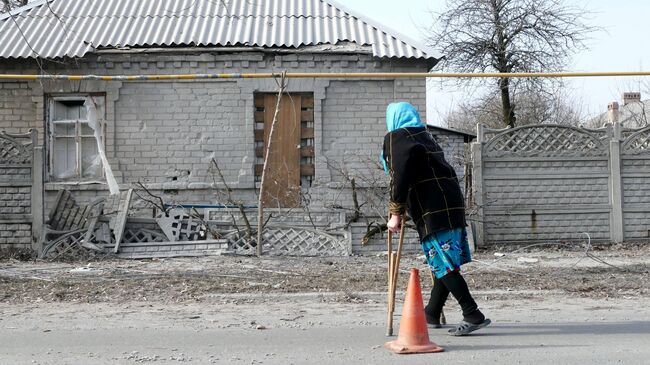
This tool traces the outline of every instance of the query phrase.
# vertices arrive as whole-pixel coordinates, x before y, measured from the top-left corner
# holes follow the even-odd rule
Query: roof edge
[[[274,53],[291,53],[302,54],[309,53],[358,54],[372,55],[372,50],[370,46],[358,46],[354,48],[339,44],[334,45],[330,44],[320,44],[316,45],[304,45],[300,47],[285,47],[241,46],[217,46],[213,45],[207,46],[182,46],[174,47],[153,45],[149,46],[126,47],[122,48],[104,47],[99,48],[87,54],[130,54],[153,53],[198,53],[211,52],[228,53],[251,52]]]
[[[463,135],[473,138],[475,138],[478,136],[475,134],[458,130],[439,126],[430,124],[427,124],[427,128],[430,129],[436,129]]]
[[[429,56],[427,59],[435,59],[436,61],[440,60],[443,56],[437,54],[429,47],[418,41],[397,31],[390,27],[376,21],[370,18],[360,14],[355,11],[351,10],[346,6],[338,2],[338,0],[320,0],[339,9],[380,30],[390,35],[408,45],[418,49]]]

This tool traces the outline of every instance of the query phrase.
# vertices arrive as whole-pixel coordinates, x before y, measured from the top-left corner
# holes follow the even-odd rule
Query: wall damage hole
[[[191,172],[190,170],[172,170],[174,171],[169,171],[167,174],[168,179],[171,181],[175,182],[180,180],[180,181],[189,179]]]
[[[537,214],[535,210],[533,209],[531,213],[531,227],[532,231],[535,231],[537,228]]]

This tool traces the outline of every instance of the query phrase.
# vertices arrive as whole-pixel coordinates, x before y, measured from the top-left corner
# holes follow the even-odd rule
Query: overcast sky
[[[576,55],[572,64],[568,67],[567,71],[636,71],[650,69],[650,46],[647,41],[647,37],[650,32],[650,23],[647,19],[650,12],[650,1],[634,0],[613,1],[609,0],[592,0],[581,3],[594,12],[590,24],[601,27],[605,30],[595,34],[588,45],[589,49]],[[431,25],[430,11],[441,11],[444,6],[445,0],[401,0],[397,1],[379,0],[338,0],[350,9],[372,19],[416,40],[423,42],[426,36],[426,27]],[[605,111],[608,103],[612,101],[620,101],[622,92],[627,91],[642,91],[642,99],[650,98],[650,76],[644,79],[636,78],[606,78],[568,79],[568,85],[576,99],[571,102],[579,104],[587,115],[596,115]],[[432,123],[437,124],[443,115],[453,108],[454,102],[467,96],[467,91],[443,89],[435,82],[429,82],[427,119]],[[577,0],[568,0],[573,4]]]

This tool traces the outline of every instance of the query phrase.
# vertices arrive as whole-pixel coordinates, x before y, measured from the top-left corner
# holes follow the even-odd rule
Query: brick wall
[[[247,145],[245,109],[245,103],[236,82],[189,82],[153,83],[125,83],[120,91],[120,98],[115,107],[116,111],[115,133],[116,139],[115,152],[125,183],[140,181],[152,183],[175,182],[189,186],[193,183],[212,183],[207,170],[212,157],[219,161],[222,172],[232,180],[236,179],[252,146]]]
[[[0,186],[0,214],[17,214],[26,215],[31,214],[31,187],[14,187]]]
[[[0,130],[9,133],[19,134],[20,133],[26,133],[32,128],[42,128],[42,121],[38,121],[36,117],[36,109],[35,104],[32,100],[32,93],[27,82],[8,82],[4,81],[0,83]],[[2,68],[3,72],[9,72]]]
[[[342,174],[348,174],[354,176],[363,175],[368,182],[375,180],[379,182],[385,180],[384,173],[378,168],[379,158],[386,129],[385,122],[385,110],[387,105],[394,101],[393,92],[395,86],[393,81],[332,81],[327,89],[326,97],[323,104],[323,156],[332,168],[331,173],[332,181],[344,181]],[[364,179],[359,179],[358,183],[363,187]]]
[[[462,184],[465,172],[466,152],[465,136],[461,134],[451,132],[432,128],[430,131],[445,153],[445,158],[454,168],[458,177]]]
[[[208,171],[210,159],[216,158],[236,199],[256,206],[254,174],[254,92],[274,92],[277,88],[274,80],[225,80],[140,82],[64,81],[29,82],[0,82],[0,130],[25,133],[32,127],[38,130],[40,144],[44,141],[46,100],[48,95],[80,92],[106,93],[106,146],[107,156],[122,190],[131,187],[133,182],[140,181],[148,184],[169,203],[224,203],[212,187],[223,187],[218,177],[216,184]],[[348,181],[340,177],[341,167],[356,177],[361,201],[368,213],[376,214],[371,206],[385,206],[384,201],[369,205],[368,200],[377,199],[373,186],[385,186],[387,181],[377,162],[385,130],[385,107],[390,102],[404,100],[411,102],[425,115],[425,80],[342,80],[296,79],[289,81],[289,92],[308,92],[314,94],[314,138],[316,174],[313,184],[302,188],[309,195],[310,207],[352,206]],[[409,60],[378,60],[369,55],[273,54],[246,52],[237,54],[106,54],[91,56],[73,63],[47,63],[42,66],[48,72],[58,74],[98,74],[117,75],[236,72],[266,72],[286,70],[290,72],[423,72],[428,70],[425,62]],[[80,202],[87,202],[99,195],[107,195],[106,185],[71,185],[45,181],[46,214],[51,208],[58,189],[71,189]],[[0,67],[12,73],[39,73],[34,63],[0,61]],[[328,162],[341,164],[340,168],[332,168]]]
[[[31,248],[31,224],[21,223],[0,223],[0,249],[12,248],[23,249],[27,249]]]
[[[274,80],[248,80],[213,80],[185,82],[60,82],[0,83],[0,99],[12,113],[4,111],[0,123],[0,130],[11,128],[16,132],[25,132],[30,128],[37,128],[43,142],[46,95],[76,92],[106,92],[106,148],[109,161],[122,188],[127,188],[135,181],[146,182],[172,202],[215,202],[215,193],[210,189],[214,182],[208,171],[210,157],[218,161],[228,185],[236,189],[235,195],[249,203],[255,203],[253,131],[253,93],[258,92],[272,92],[277,89]],[[313,206],[324,206],[339,191],[332,192],[328,184],[338,181],[337,172],[331,172],[326,160],[346,163],[355,160],[347,169],[357,171],[364,165],[371,164],[370,176],[386,183],[376,165],[384,131],[384,110],[388,103],[397,100],[409,100],[425,115],[425,80],[338,81],[297,79],[289,81],[289,92],[314,92],[315,100],[315,118],[316,178],[313,184]],[[127,74],[237,72],[265,72],[285,70],[292,72],[342,71],[353,72],[427,71],[426,63],[417,61],[377,60],[368,55],[270,54],[248,52],[237,54],[190,54],[110,55],[91,56],[68,65],[58,63],[46,64],[44,68],[53,73]],[[75,186],[46,183],[46,201],[50,203],[59,188],[69,188],[89,199],[106,191],[103,185]],[[34,64],[3,61],[0,66],[17,73],[35,73]],[[358,120],[362,122],[362,129],[347,130]]]

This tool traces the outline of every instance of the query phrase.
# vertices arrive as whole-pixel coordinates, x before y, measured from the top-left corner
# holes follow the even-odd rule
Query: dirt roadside
[[[230,299],[239,303],[275,301],[274,297],[262,294],[305,293],[336,293],[325,300],[352,303],[363,300],[360,293],[383,292],[386,288],[386,256],[329,257],[265,257],[261,258],[234,256],[140,260],[121,260],[113,259],[67,262],[23,261],[6,258],[0,261],[0,302],[5,304],[66,302],[75,303],[110,303],[130,301],[144,301],[161,304],[203,302],[216,295],[242,293]],[[472,263],[464,266],[464,272],[471,289],[487,293],[485,299],[505,299],[513,290],[525,296],[527,292],[548,292],[576,298],[630,298],[650,296],[650,244],[611,245],[585,248],[578,245],[551,244],[525,248],[494,247],[476,252]],[[403,255],[399,288],[405,288],[408,268],[415,267],[426,270],[422,257],[414,254]],[[422,274],[423,288],[429,288],[431,278]]]

